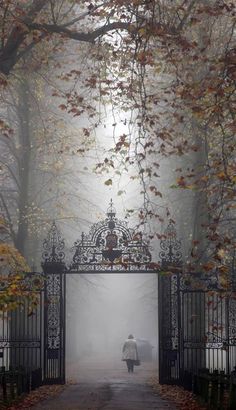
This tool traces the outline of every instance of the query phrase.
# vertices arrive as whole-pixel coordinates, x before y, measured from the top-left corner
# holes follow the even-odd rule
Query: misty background
[[[121,364],[122,350],[123,345],[129,334],[132,333],[140,346],[145,341],[150,342],[153,362],[157,361],[158,316],[157,309],[157,276],[153,274],[108,274],[101,275],[89,275],[78,279],[78,275],[67,275],[67,305],[66,309],[67,331],[67,356],[68,373],[66,377],[70,377],[70,365],[77,363],[79,371],[79,362],[85,362],[102,363],[106,366],[120,366],[120,363],[125,369],[125,363]]]
[[[182,112],[173,108],[174,96],[169,90],[176,80],[175,70],[164,58],[161,45],[155,41],[150,45],[156,64],[146,66],[145,88],[150,99],[145,100],[148,116],[155,118],[154,125],[145,124],[146,134],[140,135],[142,117],[133,100],[125,92],[133,88],[133,98],[137,97],[136,87],[142,83],[136,71],[139,67],[138,60],[132,68],[126,66],[126,60],[132,61],[133,52],[126,41],[126,33],[121,37],[116,33],[105,36],[94,44],[62,41],[61,37],[52,36],[29,51],[14,69],[14,75],[8,79],[7,86],[0,89],[1,115],[0,157],[1,211],[4,224],[4,241],[12,243],[26,259],[31,269],[41,273],[42,243],[54,219],[66,243],[66,262],[70,261],[72,244],[80,238],[82,232],[88,233],[92,224],[103,220],[111,197],[114,202],[118,218],[128,220],[130,228],[138,228],[149,243],[153,261],[159,262],[159,238],[164,232],[170,218],[174,220],[178,236],[182,241],[183,260],[187,263],[191,258],[192,240],[203,243],[202,248],[208,250],[203,239],[203,227],[206,220],[207,199],[205,193],[194,189],[179,190],[174,187],[179,176],[195,172],[201,179],[208,164],[207,150],[212,150],[211,144],[205,149],[207,132],[215,145],[216,133],[203,126],[201,117],[196,119],[186,107],[183,111],[184,121],[176,121],[174,115]],[[147,340],[153,346],[152,353],[153,360],[157,359],[158,345],[157,279],[155,275],[118,274],[100,275],[68,275],[66,304],[67,334],[67,364],[93,358],[120,362],[122,345],[130,332],[137,338]],[[212,29],[207,30],[209,17],[207,13],[199,26],[187,28],[187,37],[195,39],[201,44],[207,43],[207,35],[214,38],[207,51],[209,55],[214,55],[217,49],[220,54],[231,41],[231,26],[225,17],[220,20],[221,34],[220,43],[218,26],[212,21]],[[199,81],[208,73],[200,58],[192,67],[187,59],[179,71],[190,72],[193,83]],[[64,2],[63,8],[58,12],[59,20],[64,21],[78,17],[83,12],[82,3],[74,2],[74,9],[69,2]],[[155,216],[139,227],[139,213],[143,205],[143,174],[149,194],[149,209]],[[89,16],[74,26],[81,30],[94,29],[97,23]],[[180,150],[186,140],[199,148],[184,153]],[[128,147],[116,150],[123,133],[127,136]],[[149,143],[150,153],[141,150],[142,142]],[[164,1],[162,5],[164,11],[172,2]],[[175,8],[170,15],[170,21],[175,21]],[[167,129],[171,130],[171,138],[164,138]],[[51,22],[50,8],[46,8],[45,12]],[[103,166],[113,158],[113,167]],[[176,144],[174,153],[167,155]],[[9,17],[9,29],[11,33],[11,17]],[[56,12],[58,2],[53,2]],[[138,98],[142,107],[143,100]],[[136,73],[132,82],[132,73]]]

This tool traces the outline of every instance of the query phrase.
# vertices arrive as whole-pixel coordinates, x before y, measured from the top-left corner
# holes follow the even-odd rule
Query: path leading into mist
[[[155,373],[153,366],[145,365],[135,368],[135,374],[129,374],[124,367],[125,363],[116,362],[107,364],[101,362],[99,363],[80,363],[70,366],[70,374],[74,384],[68,385],[62,393],[58,397],[47,400],[33,407],[32,410],[128,410],[175,410],[174,405],[160,398],[147,383]]]

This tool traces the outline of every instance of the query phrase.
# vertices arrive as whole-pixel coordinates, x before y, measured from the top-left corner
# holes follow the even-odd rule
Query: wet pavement
[[[128,373],[123,362],[115,361],[105,365],[104,361],[95,364],[92,360],[90,363],[86,362],[79,362],[72,365],[67,369],[67,373],[71,381],[64,391],[55,398],[49,399],[33,407],[32,410],[123,410],[176,410],[174,405],[160,398],[152,389],[148,383],[151,377],[157,374],[156,365],[146,364],[135,368],[134,374]]]

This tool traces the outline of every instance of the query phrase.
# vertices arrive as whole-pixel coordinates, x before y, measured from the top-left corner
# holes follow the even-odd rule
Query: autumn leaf
[[[217,255],[220,260],[224,258],[225,256],[225,250],[221,248],[221,250],[220,248],[217,252]]]
[[[214,269],[215,267],[215,263],[210,261],[209,262],[205,264],[202,266],[203,270],[206,270],[204,271],[208,272]]]
[[[182,188],[185,188],[186,186],[186,182],[184,176],[181,176],[181,177],[177,179],[177,185]]]
[[[112,185],[113,184],[112,179],[109,179],[105,181],[104,184],[108,186]]]
[[[66,105],[62,104],[58,106],[60,107],[59,108],[64,111],[67,109]]]
[[[201,177],[201,179],[203,182],[207,182],[209,180],[209,176],[207,175],[205,175]]]
[[[219,272],[223,274],[225,274],[229,273],[229,267],[225,265],[219,265],[218,268]]]
[[[226,178],[226,176],[225,172],[221,171],[223,172],[218,173],[217,176],[220,180],[224,181]]]
[[[150,186],[149,188],[151,192],[152,192],[156,195],[154,196],[158,196],[162,198],[162,193],[160,191],[159,192],[155,186]]]

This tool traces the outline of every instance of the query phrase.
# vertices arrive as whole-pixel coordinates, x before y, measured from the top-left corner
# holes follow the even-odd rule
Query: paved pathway
[[[148,384],[148,380],[154,373],[154,368],[146,365],[135,368],[135,374],[129,374],[125,368],[124,363],[112,363],[108,366],[102,362],[99,364],[85,364],[81,363],[72,365],[69,372],[75,384],[69,386],[57,397],[45,401],[32,408],[32,410],[113,410],[175,410],[174,405],[160,398],[152,389]]]

